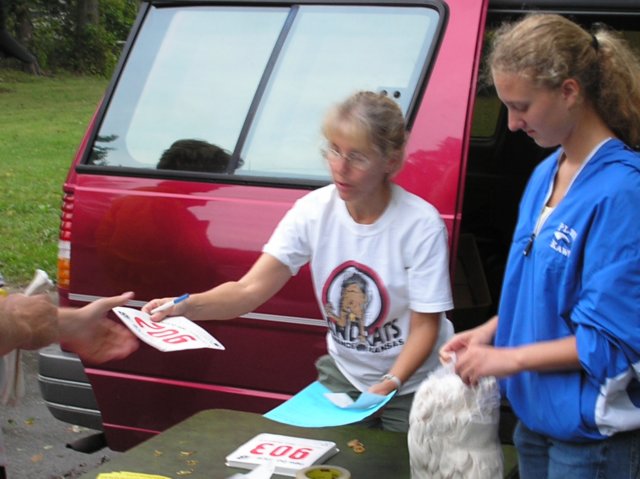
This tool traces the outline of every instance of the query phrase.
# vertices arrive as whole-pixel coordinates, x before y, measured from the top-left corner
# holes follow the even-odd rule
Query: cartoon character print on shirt
[[[395,320],[385,323],[388,314],[389,300],[386,288],[374,271],[363,265],[353,261],[349,261],[340,265],[329,275],[322,292],[322,299],[325,314],[331,334],[336,342],[343,346],[363,351],[375,352],[385,350],[402,344],[400,331]]]

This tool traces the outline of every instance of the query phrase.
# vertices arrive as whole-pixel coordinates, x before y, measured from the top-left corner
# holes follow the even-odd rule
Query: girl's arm
[[[517,347],[501,348],[480,344],[469,345],[467,349],[460,352],[457,356],[456,371],[466,384],[476,384],[481,377],[488,376],[505,377],[524,371],[538,371],[571,370],[579,369],[581,366],[579,361],[575,335],[560,339],[535,343]]]

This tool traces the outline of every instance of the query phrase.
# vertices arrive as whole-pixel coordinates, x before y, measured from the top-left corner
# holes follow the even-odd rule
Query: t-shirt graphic
[[[347,261],[336,268],[327,279],[322,292],[322,300],[329,329],[335,341],[342,345],[360,350],[370,349],[374,338],[380,339],[377,331],[385,321],[387,316],[389,301],[386,289],[375,272],[366,266],[354,261]],[[395,336],[391,330],[391,336]]]
[[[312,278],[314,293],[327,328],[326,341],[327,350],[344,376],[360,391],[366,391],[392,368],[409,336],[413,313],[437,313],[441,316],[438,337],[430,355],[403,385],[397,394],[408,394],[414,391],[430,372],[439,365],[438,350],[453,333],[453,328],[443,312],[454,308],[449,287],[447,229],[435,207],[393,183],[392,198],[382,216],[374,224],[361,224],[354,221],[333,184],[312,191],[296,201],[295,205],[285,214],[263,250],[290,268],[291,275],[297,275],[303,266],[308,264]]]

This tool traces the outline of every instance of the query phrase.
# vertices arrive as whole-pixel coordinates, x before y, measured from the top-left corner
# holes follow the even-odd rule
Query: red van
[[[65,182],[60,235],[58,287],[60,304],[77,305],[132,289],[137,295],[131,306],[139,307],[152,298],[205,290],[219,283],[239,278],[252,265],[280,218],[300,196],[331,181],[319,150],[321,117],[329,106],[359,89],[384,91],[399,104],[408,118],[409,138],[406,163],[396,182],[437,206],[448,228],[456,309],[449,314],[458,331],[480,323],[495,311],[503,269],[521,191],[533,166],[546,154],[524,134],[507,130],[505,113],[491,90],[477,87],[485,36],[503,20],[541,9],[564,13],[585,24],[600,20],[626,33],[639,45],[640,12],[639,1],[407,0],[249,0],[199,1],[153,0],[143,3],[113,78],[80,146]],[[325,352],[325,322],[313,296],[308,269],[301,272],[276,296],[254,312],[231,321],[202,323],[227,349],[163,353],[144,345],[128,359],[85,369],[75,356],[52,346],[40,352],[40,387],[50,410],[58,419],[103,430],[110,448],[123,451],[205,408],[227,408],[265,413],[316,379],[314,360]]]

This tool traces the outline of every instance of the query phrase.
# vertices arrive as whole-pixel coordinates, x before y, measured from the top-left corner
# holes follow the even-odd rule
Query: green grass
[[[109,81],[99,77],[74,76],[69,74],[37,77],[12,70],[0,69],[0,216],[0,271],[8,285],[26,285],[38,267],[55,279],[58,233],[63,183],[74,155],[92,115]]]

